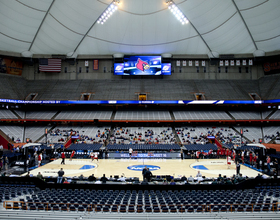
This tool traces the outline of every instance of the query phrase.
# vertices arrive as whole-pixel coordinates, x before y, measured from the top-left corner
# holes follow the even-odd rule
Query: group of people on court
[[[149,167],[148,169],[146,165],[142,171],[143,181],[150,182],[152,175],[151,170],[150,172]]]
[[[98,163],[98,158],[99,152],[91,152],[90,155],[92,162],[95,160],[97,160]],[[61,157],[62,161],[61,159],[61,164],[64,164],[65,166],[65,159],[66,157],[65,152],[63,152],[61,153]],[[75,151],[74,149],[71,153],[69,161],[73,161],[72,160],[76,152]]]

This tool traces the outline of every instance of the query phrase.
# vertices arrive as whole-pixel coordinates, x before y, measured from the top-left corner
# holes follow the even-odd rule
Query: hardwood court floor
[[[135,165],[148,165],[159,166],[160,169],[152,171],[152,175],[171,175],[177,177],[185,175],[187,177],[191,175],[195,176],[199,169],[203,176],[210,177],[216,177],[220,174],[228,176],[231,176],[236,173],[235,164],[229,165],[229,170],[225,159],[206,159],[197,161],[193,159],[184,160],[178,159],[100,159],[102,160],[92,162],[91,159],[74,159],[70,162],[68,158],[65,161],[65,165],[61,165],[61,159],[58,159],[35,169],[29,172],[35,176],[40,172],[41,172],[43,176],[57,176],[57,173],[62,167],[65,173],[64,177],[77,177],[83,174],[85,178],[92,174],[93,174],[97,177],[101,177],[104,173],[108,177],[111,175],[115,175],[129,177],[138,177],[142,180],[142,171],[129,170],[127,167]],[[246,176],[251,177],[257,176],[258,172],[254,170],[241,165],[241,173]]]

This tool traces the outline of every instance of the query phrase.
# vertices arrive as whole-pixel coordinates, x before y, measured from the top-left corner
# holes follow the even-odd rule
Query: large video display
[[[161,56],[124,56],[124,63],[115,63],[114,66],[114,74],[117,75],[171,75],[171,63],[161,63]]]

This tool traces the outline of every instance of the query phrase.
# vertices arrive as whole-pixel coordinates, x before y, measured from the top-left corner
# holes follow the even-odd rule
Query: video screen
[[[114,66],[114,74],[117,75],[171,75],[171,63],[161,63],[161,56],[124,56],[124,63],[115,63]]]

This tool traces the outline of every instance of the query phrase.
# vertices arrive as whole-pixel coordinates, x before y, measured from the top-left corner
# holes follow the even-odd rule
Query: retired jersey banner
[[[227,60],[225,60],[225,66],[229,66],[229,61]]]
[[[195,66],[199,66],[199,61],[195,61]]]
[[[183,61],[182,65],[185,66],[187,66],[187,64],[186,60],[183,60]]]
[[[240,60],[236,60],[236,65],[239,66],[240,64]]]
[[[192,60],[189,60],[189,66],[192,66]]]
[[[234,66],[234,60],[231,60],[230,63],[231,66]]]
[[[220,60],[220,66],[223,66],[224,63],[223,60]]]
[[[249,61],[249,65],[253,65],[253,60],[251,58]]]
[[[202,61],[202,66],[205,66],[205,61]]]
[[[22,75],[23,65],[23,63],[22,62],[15,59],[5,58],[0,58],[0,73],[5,73],[13,75]]]
[[[245,60],[243,60],[242,63],[242,65],[247,65],[247,61]]]
[[[177,60],[176,62],[176,66],[180,66],[180,62],[181,64],[180,60]]]

